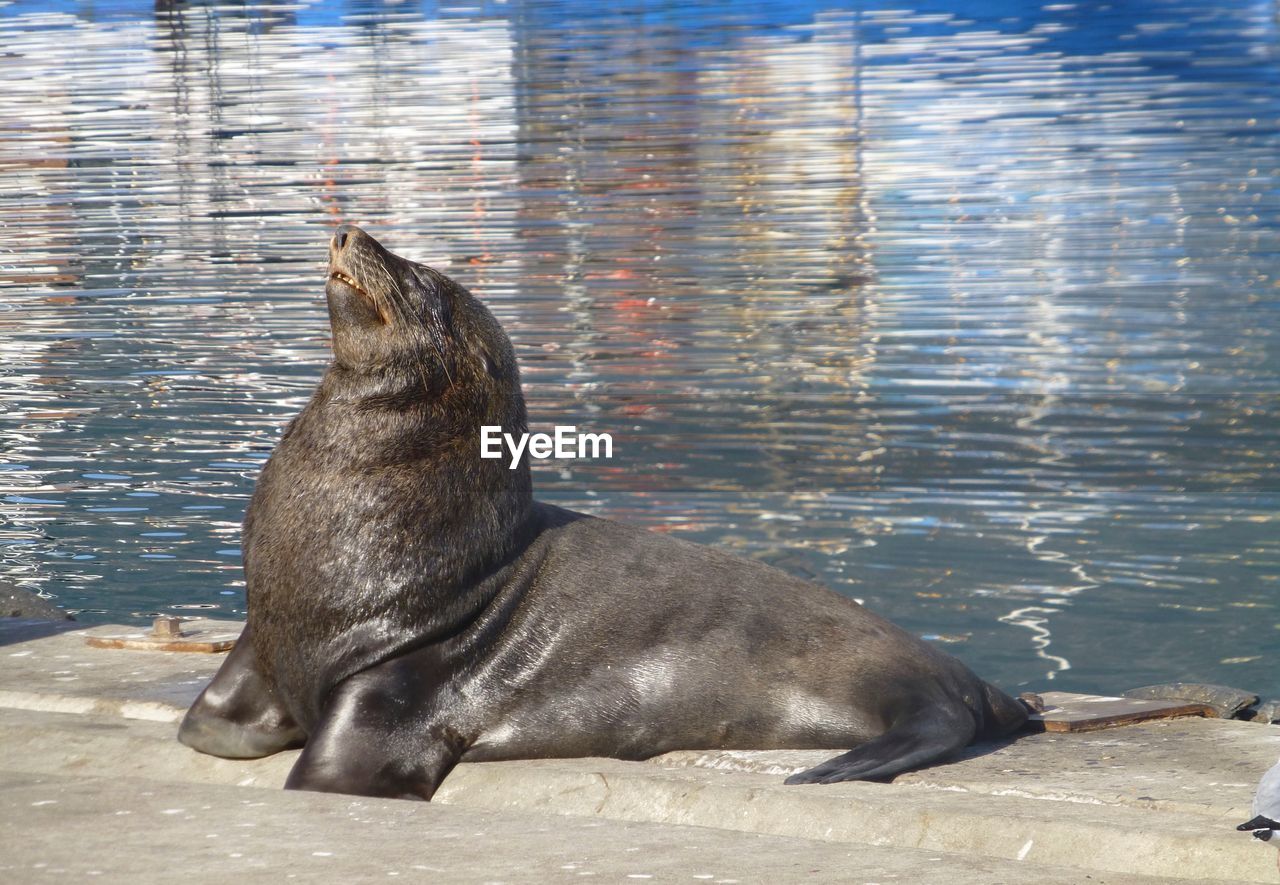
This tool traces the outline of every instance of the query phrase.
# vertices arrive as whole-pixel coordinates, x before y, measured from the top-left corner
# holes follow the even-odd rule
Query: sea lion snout
[[[341,225],[334,233],[329,242],[329,264],[325,290],[336,343],[340,337],[359,336],[360,330],[371,330],[387,326],[390,320],[386,308],[385,280],[389,280],[387,252],[371,237],[354,225]],[[371,345],[368,340],[349,341],[343,349],[350,355]]]
[[[343,283],[368,296],[367,280],[371,271],[386,264],[379,253],[384,252],[372,237],[355,225],[345,224],[337,228],[329,243],[329,278]]]

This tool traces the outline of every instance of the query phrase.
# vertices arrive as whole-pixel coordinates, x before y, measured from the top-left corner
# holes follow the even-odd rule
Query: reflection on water
[[[1280,694],[1268,657],[1280,648],[1276,317],[1280,299],[1276,25],[1270,5],[1165,3],[1137,12],[1072,4],[992,3],[981,17],[937,4],[644,5],[604,15],[593,3],[491,3],[454,9],[373,3],[210,6],[17,2],[0,9],[0,353],[0,573],[94,619],[127,619],[182,606],[242,612],[238,524],[256,473],[328,359],[322,289],[327,231],[340,220],[360,222],[398,251],[435,264],[481,294],[508,328],[521,357],[535,429],[568,422],[614,433],[616,460],[542,466],[535,477],[544,498],[740,550],[854,595],[1005,683],[1110,690],[1161,679],[1217,680]]]

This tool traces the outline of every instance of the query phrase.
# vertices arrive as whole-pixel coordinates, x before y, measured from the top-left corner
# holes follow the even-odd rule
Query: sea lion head
[[[454,424],[464,417],[458,432],[478,435],[480,425],[500,425],[510,432],[525,431],[525,414],[516,359],[511,344],[499,323],[478,299],[450,278],[429,267],[394,254],[358,226],[342,224],[331,237],[326,294],[331,326],[334,364],[374,402],[384,407],[434,406]]]
[[[325,292],[331,324],[333,360],[311,402],[286,433],[288,444],[272,456],[278,472],[292,469],[316,482],[315,463],[338,468],[325,482],[348,509],[370,505],[375,515],[362,515],[357,525],[375,530],[375,537],[415,535],[412,555],[394,544],[376,570],[381,580],[398,569],[430,578],[436,587],[458,587],[512,550],[532,504],[531,475],[526,460],[512,468],[507,460],[481,457],[482,427],[497,426],[514,435],[528,430],[515,351],[498,321],[467,289],[434,269],[392,253],[361,228],[344,224],[333,233]],[[366,551],[373,543],[363,540],[355,545]]]

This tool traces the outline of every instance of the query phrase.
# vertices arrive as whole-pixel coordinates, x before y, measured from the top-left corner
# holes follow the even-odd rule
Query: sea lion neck
[[[493,493],[503,489],[518,491],[523,499],[532,501],[529,465],[523,459],[513,470],[505,459],[481,458],[482,427],[497,426],[517,435],[528,431],[523,396],[517,391],[499,404],[460,387],[425,396],[420,385],[411,377],[353,372],[335,364],[328,369],[309,402],[287,431],[285,437],[303,436],[309,451],[324,452],[326,461],[346,469],[373,471],[410,467],[417,472],[461,474]]]
[[[447,389],[447,383],[435,383],[413,367],[393,366],[352,366],[334,359],[316,391],[322,405],[334,407],[345,406],[366,412],[387,409],[403,412],[411,410],[420,414],[438,407],[435,402]]]
[[[453,401],[418,401],[407,407],[390,406],[373,397],[353,395],[361,383],[331,369],[309,402],[287,429],[268,466],[270,475],[258,485],[265,499],[294,488],[292,477],[305,477],[309,496],[321,495],[332,503],[329,518],[347,530],[401,544],[406,537],[414,538],[413,586],[419,587],[417,601],[401,600],[394,608],[439,610],[456,588],[472,583],[520,549],[534,506],[530,471],[526,462],[510,470],[507,461],[480,458],[479,428],[442,413]],[[524,427],[523,408],[515,418]]]

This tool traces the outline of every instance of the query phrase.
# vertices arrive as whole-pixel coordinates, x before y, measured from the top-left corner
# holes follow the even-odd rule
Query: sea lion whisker
[[[444,372],[450,388],[455,384],[444,351],[443,335],[439,331],[434,323],[428,324],[410,305],[401,285],[390,273],[386,273],[386,278],[390,285],[388,290],[400,299],[401,318],[406,327],[412,328],[416,332],[422,333],[422,337],[435,353]],[[413,323],[406,314],[412,315]],[[395,301],[395,296],[388,300]],[[436,340],[438,334],[441,340]]]
[[[388,294],[387,301],[395,312],[400,323],[407,333],[419,339],[418,329],[421,324],[412,322],[410,318],[414,313],[407,303],[403,292],[396,281],[387,274],[387,281],[389,285],[387,289]],[[415,347],[412,352],[413,358],[413,365],[423,386],[424,393],[429,390],[428,373],[424,362]]]
[[[373,278],[374,287],[382,294],[380,298],[375,299],[380,303],[384,300],[394,313],[396,318],[407,330],[412,328],[409,314],[413,312],[408,308],[404,294],[398,282],[382,261],[368,262],[361,259],[361,266],[368,276]]]
[[[378,314],[380,320],[385,326],[388,321],[382,301],[377,294],[364,286],[351,274],[330,267],[329,279],[339,281],[346,285],[371,302]],[[363,270],[367,270],[361,262],[355,263]]]

